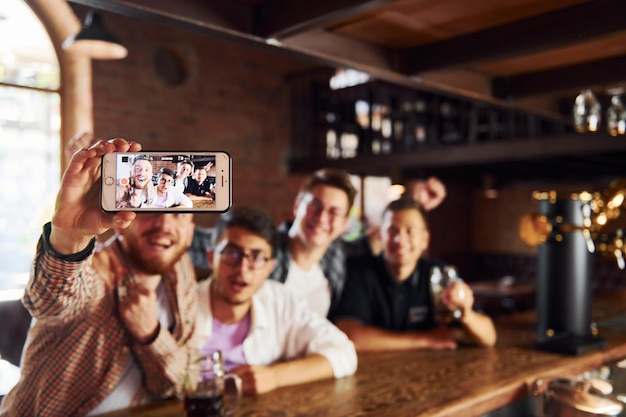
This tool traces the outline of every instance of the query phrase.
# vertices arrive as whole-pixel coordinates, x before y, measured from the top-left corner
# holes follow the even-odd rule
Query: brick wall
[[[226,150],[233,156],[233,202],[237,205],[254,205],[269,211],[277,222],[291,215],[291,204],[303,177],[287,175],[286,164],[291,138],[291,108],[289,84],[285,77],[313,66],[311,62],[271,48],[212,38],[208,36],[107,13],[103,18],[129,49],[129,57],[119,61],[93,61],[94,126],[97,135],[106,138],[119,136],[139,141],[144,145],[144,149],[159,150]],[[154,65],[155,53],[159,48],[174,52],[186,69],[187,77],[181,85],[168,85],[159,78]],[[214,215],[200,215],[195,220],[202,225],[213,225]]]
[[[268,211],[277,222],[292,216],[292,201],[304,176],[287,173],[286,163],[292,140],[292,107],[289,77],[319,67],[317,63],[273,47],[256,45],[179,29],[109,13],[102,13],[106,23],[123,41],[130,51],[128,57],[119,61],[93,61],[94,119],[96,134],[101,137],[121,136],[142,142],[147,150],[227,150],[233,157],[233,200],[235,205],[253,205]],[[448,196],[442,206],[428,215],[431,231],[431,254],[441,258],[464,256],[482,252],[533,256],[537,249],[528,247],[517,237],[520,216],[536,209],[536,202],[532,201],[532,191],[536,189],[548,190],[565,186],[561,184],[536,184],[525,186],[509,186],[501,189],[498,200],[486,200],[477,189],[448,183]],[[160,48],[171,51],[180,58],[187,72],[187,77],[181,85],[168,85],[158,77],[154,64],[155,54]],[[197,223],[204,226],[214,225],[215,215],[196,216]],[[592,184],[566,184],[568,189],[579,191],[591,188]],[[85,13],[85,8],[74,6],[79,16]]]

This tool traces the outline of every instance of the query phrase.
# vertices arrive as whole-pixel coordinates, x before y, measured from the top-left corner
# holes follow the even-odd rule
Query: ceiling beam
[[[79,4],[88,7],[129,17],[138,18],[187,30],[228,36],[232,38],[252,37],[254,11],[252,7],[241,2],[229,1],[223,1],[209,2],[201,0],[172,1],[168,0],[67,0],[71,3]]]
[[[296,34],[280,42],[282,46],[299,51],[311,57],[317,57],[329,63],[333,63],[337,66],[342,66],[356,68],[374,75],[386,72],[397,75],[396,66],[397,57],[396,51],[369,43],[337,35],[319,28],[308,32]],[[400,76],[405,79],[408,77]]]
[[[172,1],[168,0],[68,0],[72,3],[128,17],[137,18],[168,26],[216,37],[274,48],[266,44],[266,39],[253,34],[254,9],[250,6],[244,7],[244,2],[232,1],[222,1],[208,2],[201,0]],[[293,32],[279,44],[276,50],[313,60],[325,65],[356,68],[382,78],[408,83],[412,83],[408,78],[396,70],[399,59],[397,51],[330,33],[320,28],[316,28],[305,32]],[[348,2],[357,8],[357,2],[363,7],[373,7],[374,3],[390,0],[365,1],[341,0],[345,8]],[[324,1],[326,10],[330,10],[331,1]],[[425,88],[437,88],[427,83],[423,83]]]
[[[624,0],[594,0],[575,6],[503,25],[457,38],[411,49],[407,54],[406,70],[408,74],[418,74],[425,71],[445,69],[533,53],[581,42],[585,39],[592,40],[616,32],[626,30],[624,18]]]
[[[392,2],[394,0],[318,0],[309,2],[280,0],[278,1],[269,1],[258,6],[256,10],[256,19],[254,33],[260,37],[280,39],[315,28],[323,27],[331,23],[363,13],[375,8]]]
[[[592,89],[596,86],[624,82],[624,68],[626,68],[626,56],[601,60],[589,63],[539,72],[522,74],[514,76],[494,78],[492,85],[493,96],[500,99],[518,99],[530,96],[575,89],[588,88]]]

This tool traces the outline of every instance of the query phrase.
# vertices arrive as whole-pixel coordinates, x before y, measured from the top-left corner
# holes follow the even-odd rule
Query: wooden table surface
[[[216,205],[215,201],[206,199],[196,199],[198,200],[193,200],[193,208],[197,208],[214,209]]]
[[[626,328],[600,326],[600,336],[608,341],[605,348],[578,356],[573,356],[544,352],[534,348],[534,312],[526,312],[496,319],[498,342],[494,348],[462,347],[455,351],[408,351],[359,354],[359,367],[355,375],[337,380],[327,380],[279,389],[256,397],[247,397],[234,415],[243,417],[360,416],[428,417],[479,416],[529,395],[532,382],[541,377],[569,377],[596,368],[605,363],[626,357]],[[599,323],[626,310],[626,292],[620,291],[592,302],[593,319]],[[176,399],[164,403],[110,414],[111,416],[164,417],[184,416],[182,403]]]

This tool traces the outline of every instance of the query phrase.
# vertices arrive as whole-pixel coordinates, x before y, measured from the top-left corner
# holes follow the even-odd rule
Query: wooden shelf
[[[437,175],[443,179],[479,185],[485,174],[496,175],[501,183],[508,181],[572,180],[617,177],[626,175],[626,165],[622,162],[626,156],[626,138],[614,138],[602,133],[583,135],[576,133],[568,119],[532,113],[481,101],[413,89],[380,81],[375,81],[339,90],[331,90],[328,84],[315,80],[297,79],[299,95],[294,104],[294,118],[292,150],[288,168],[293,172],[309,172],[322,167],[337,167],[361,175],[391,175],[408,178],[425,175]]]

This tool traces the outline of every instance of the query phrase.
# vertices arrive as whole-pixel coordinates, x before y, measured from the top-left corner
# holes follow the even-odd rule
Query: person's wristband
[[[62,261],[69,262],[80,262],[85,260],[92,252],[95,246],[96,238],[92,238],[86,248],[77,253],[71,254],[62,254],[58,252],[54,249],[50,243],[51,226],[51,222],[49,222],[45,224],[44,223],[42,237],[43,243],[43,247],[47,254],[53,257]]]

